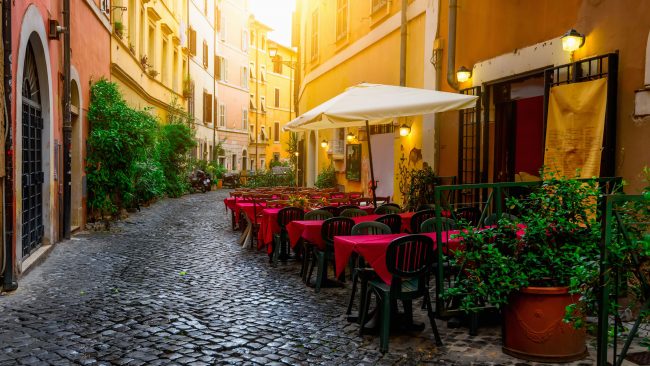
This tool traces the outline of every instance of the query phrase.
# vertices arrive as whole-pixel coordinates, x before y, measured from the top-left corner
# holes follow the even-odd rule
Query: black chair
[[[435,210],[422,210],[424,211],[419,211],[414,214],[411,219],[410,224],[410,229],[412,234],[420,233],[421,224],[426,220],[430,218],[435,217]]]
[[[313,265],[314,258],[313,257],[313,245],[309,242],[301,239],[300,241],[303,255],[301,268],[300,273],[303,282],[308,283],[308,273],[310,265],[314,266]],[[313,210],[306,213],[305,214],[303,219],[308,221],[311,220],[326,220],[330,218],[334,217],[332,213],[324,210]]]
[[[465,221],[474,226],[478,226],[480,219],[482,214],[480,208],[473,206],[467,207],[462,207],[456,210],[455,216],[458,221]]]
[[[315,287],[315,291],[318,293],[327,279],[327,265],[330,259],[334,259],[334,236],[341,236],[350,235],[352,228],[356,223],[350,218],[336,217],[329,219],[325,220],[321,229],[321,236],[325,244],[325,250],[321,250],[315,247],[313,251],[315,259],[318,265],[318,269]],[[313,265],[310,269],[307,281],[310,279],[313,269]]]
[[[349,209],[360,209],[359,206],[355,205],[341,205],[337,207],[337,212],[335,216],[341,216],[341,213],[346,210]]]
[[[425,220],[420,226],[420,233],[431,233],[436,232],[436,218],[435,217]],[[440,219],[441,221],[442,231],[456,230],[456,222],[452,219],[441,217]]]
[[[382,223],[388,226],[393,234],[396,234],[401,232],[402,222],[402,217],[397,214],[386,214],[374,220],[381,223]]]
[[[517,216],[507,213],[502,213],[500,218],[498,216],[496,213],[494,213],[485,218],[484,223],[485,226],[489,226],[496,225],[500,219],[504,219],[505,219],[511,222],[515,223],[519,221],[519,219]]]
[[[396,214],[400,212],[400,208],[396,207],[396,205],[390,204],[385,204],[376,208],[374,211],[375,214],[383,215],[390,214]]]
[[[416,209],[416,213],[417,211],[430,210],[435,210],[436,207],[435,204],[422,204]]]
[[[316,210],[313,210],[306,213],[305,214],[303,219],[306,220],[325,220],[334,217],[334,215],[330,212],[325,210],[321,210],[320,209]]]
[[[353,263],[356,262],[352,271],[352,279],[353,283],[350,297],[346,314],[350,316],[352,309],[354,300],[359,279],[361,279],[361,293],[364,294],[367,288],[367,282],[374,274],[374,269],[366,267],[365,262],[362,257],[357,255]],[[391,230],[389,226],[380,222],[372,221],[364,222],[357,224],[352,228],[351,235],[376,235],[391,234]],[[361,303],[359,308],[363,309],[363,303]]]
[[[363,216],[367,216],[367,212],[358,208],[348,208],[346,209],[341,211],[339,216],[344,217],[352,218],[355,217]]]
[[[286,207],[281,209],[278,213],[277,221],[280,228],[280,233],[275,235],[273,239],[273,247],[271,259],[272,264],[276,266],[278,258],[285,260],[289,255],[289,245],[288,234],[286,230],[286,225],[290,222],[296,220],[303,220],[305,212],[301,209],[296,207]],[[282,250],[286,249],[286,251]]]
[[[381,314],[380,335],[380,350],[383,354],[388,350],[390,323],[392,304],[398,300],[403,301],[406,315],[412,315],[412,300],[423,297],[432,330],[434,334],[436,345],[441,347],[442,343],[435,321],[435,316],[432,306],[427,284],[427,280],[433,260],[433,240],[427,236],[416,234],[398,238],[392,241],[387,250],[386,257],[387,270],[392,274],[391,285],[386,284],[382,279],[375,279],[368,281],[369,287],[364,295],[364,308],[361,312],[361,325],[365,324],[370,301],[370,293],[376,293]]]
[[[334,206],[325,206],[318,209],[319,210],[326,211],[332,214],[333,217],[338,216],[339,210],[339,208]]]

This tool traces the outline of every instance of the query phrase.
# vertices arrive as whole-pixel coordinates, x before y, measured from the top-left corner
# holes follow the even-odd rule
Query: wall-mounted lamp
[[[296,151],[294,154],[297,158],[299,156],[299,152]]]
[[[275,58],[277,56],[278,48],[276,47],[269,47],[268,52],[269,50],[269,55],[271,58]]]
[[[571,29],[561,37],[563,51],[573,52],[577,50],[583,46],[585,42],[585,35],[581,34],[574,29]]]
[[[324,139],[324,140],[321,141],[321,147],[323,148],[327,148],[328,146],[328,141]]]
[[[466,66],[462,66],[457,70],[456,74],[457,80],[460,84],[461,83],[465,82],[471,78],[472,72],[465,67]]]
[[[404,123],[399,128],[399,132],[400,136],[404,137],[409,135],[411,131],[411,128]]]
[[[351,132],[349,132],[346,137],[347,141],[349,142],[353,142],[355,138],[354,134]]]

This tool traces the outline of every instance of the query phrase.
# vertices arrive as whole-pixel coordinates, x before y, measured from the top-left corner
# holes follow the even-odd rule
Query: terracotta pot
[[[585,329],[574,329],[573,325],[563,322],[566,306],[577,302],[579,295],[570,295],[567,287],[525,287],[511,297],[509,303],[504,309],[503,352],[509,355],[526,360],[538,362],[568,362],[578,360],[586,357],[587,353],[585,338]]]

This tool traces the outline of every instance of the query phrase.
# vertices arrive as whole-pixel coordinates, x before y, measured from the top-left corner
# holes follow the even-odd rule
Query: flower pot
[[[503,347],[503,352],[509,355],[529,361],[542,362],[569,362],[584,358],[587,354],[585,338],[585,329],[575,329],[572,324],[568,324],[563,321],[567,306],[576,302],[579,296],[569,294],[568,287],[526,287],[513,295],[504,310]]]
[[[223,179],[218,179],[217,182],[217,188],[220,189],[223,187]]]

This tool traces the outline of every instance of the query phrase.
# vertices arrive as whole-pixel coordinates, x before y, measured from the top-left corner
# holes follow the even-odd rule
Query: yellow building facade
[[[181,0],[160,0],[156,1],[140,0],[114,0],[112,4],[111,20],[114,30],[111,42],[111,80],[119,85],[126,101],[135,108],[149,108],[163,123],[167,122],[170,110],[175,106],[187,111],[187,104],[183,94],[189,94],[188,54],[197,43],[187,34],[188,14],[188,2]]]
[[[299,53],[298,57],[299,65],[298,114],[304,113],[342,92],[349,87],[363,82],[381,84],[400,85],[400,48],[401,10],[399,1],[350,1],[340,0],[322,1],[297,1],[296,16],[294,20],[294,42],[298,45]],[[303,157],[304,185],[313,185],[319,172],[331,164],[336,168],[338,183],[348,191],[364,191],[368,196],[368,186],[370,181],[368,151],[368,132],[363,129],[351,128],[301,133],[302,141],[300,153]],[[399,172],[402,167],[421,168],[424,162],[433,163],[433,145],[423,143],[423,132],[432,133],[432,121],[423,124],[423,117],[405,119],[396,120],[390,125],[370,128],[373,135],[373,161],[375,165],[375,178],[378,182],[377,196],[389,196],[399,202]],[[406,64],[405,86],[434,89],[435,73],[429,60],[437,16],[432,1],[408,1]],[[358,180],[346,179],[346,153],[351,145],[361,144],[361,173]],[[399,136],[396,126],[406,122],[411,128],[411,134],[405,138]]]
[[[296,65],[296,54],[294,50],[269,39],[267,34],[273,30],[251,16],[249,24],[250,37],[249,68],[250,72],[249,85],[250,96],[249,111],[250,140],[249,149],[252,170],[264,170],[269,169],[271,161],[288,161],[287,145],[289,140],[290,133],[282,130],[285,124],[295,117],[294,76]]]

